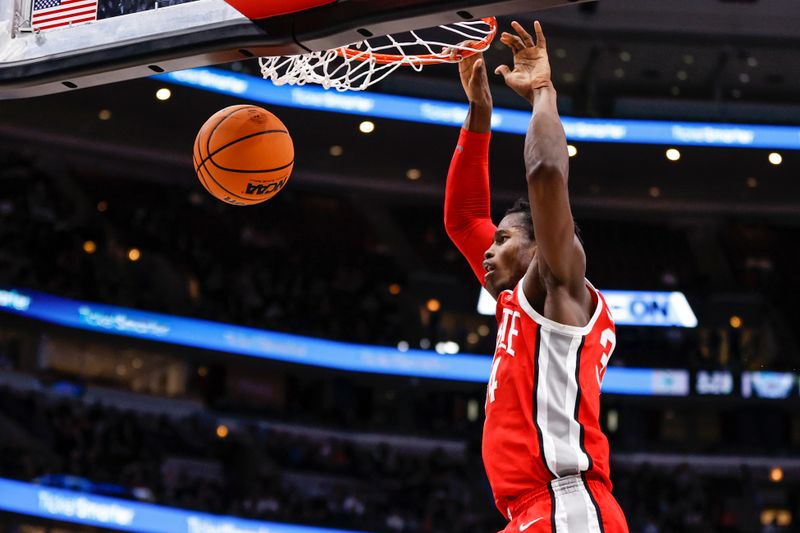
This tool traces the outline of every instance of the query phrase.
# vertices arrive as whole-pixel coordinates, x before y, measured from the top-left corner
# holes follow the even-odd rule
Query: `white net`
[[[425,30],[411,31],[401,34],[372,38],[340,48],[292,56],[283,56],[259,58],[263,77],[278,85],[301,85],[312,83],[339,91],[362,90],[382,80],[397,69],[404,66],[419,71],[426,65],[457,61],[466,56],[486,50],[497,32],[496,19],[488,18],[474,21],[464,21]]]

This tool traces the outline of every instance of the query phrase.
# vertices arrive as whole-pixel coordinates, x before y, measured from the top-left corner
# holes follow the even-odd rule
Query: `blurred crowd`
[[[123,411],[98,405],[88,406],[75,399],[55,399],[41,395],[0,389],[0,402],[6,415],[23,425],[46,449],[5,443],[0,457],[0,476],[79,487],[75,478],[92,481],[84,486],[100,487],[102,492],[180,507],[254,518],[378,531],[442,531],[489,530],[496,521],[481,475],[480,464],[465,457],[453,457],[440,449],[398,450],[386,445],[366,446],[343,439],[313,437],[242,423],[222,433],[218,423],[207,415],[178,419]]]
[[[375,224],[361,202],[344,195],[287,189],[265,206],[241,209],[227,207],[197,188],[111,178],[105,175],[59,173],[38,167],[31,157],[5,151],[0,158],[0,284],[43,290],[68,297],[346,341],[395,346],[404,341],[411,347],[433,348],[437,341],[456,341],[462,351],[489,355],[494,349],[494,317],[475,316],[478,287],[468,267],[445,236],[439,207],[426,205],[410,211],[397,207],[386,211],[386,228]],[[792,291],[775,289],[775,302],[791,308],[787,315],[766,304],[763,296],[754,303],[734,301],[730,307],[745,319],[735,328],[728,323],[728,316],[701,316],[703,327],[693,330],[670,328],[620,328],[612,365],[666,367],[782,370],[796,368],[797,338],[789,324],[794,308],[786,296]],[[694,265],[688,236],[678,230],[649,225],[599,220],[583,223],[583,234],[591,258],[588,275],[599,288],[683,290],[700,314],[714,298],[713,284]],[[784,276],[792,254],[770,259],[770,250],[756,248],[759,259],[728,243],[732,238],[725,234],[718,244],[728,251],[733,276],[725,290],[743,287],[749,291],[774,289],[772,272]],[[431,312],[425,306],[432,294],[440,298],[442,310]],[[138,260],[130,260],[135,247]]]
[[[396,344],[401,336],[398,298],[389,292],[389,285],[405,281],[385,247],[378,244],[367,226],[344,199],[282,195],[263,211],[232,209],[198,191],[169,188],[152,184],[105,181],[81,182],[36,170],[30,160],[5,153],[0,188],[0,283],[42,290],[62,296],[328,338],[380,344]],[[130,260],[130,249],[136,248],[140,255],[136,262]],[[162,195],[165,201],[156,205],[148,199]]]
[[[455,340],[467,351],[486,354],[493,352],[493,317],[474,318],[477,289],[472,274],[444,235],[439,207],[421,206],[410,213],[395,208],[385,214],[395,227],[378,227],[360,203],[344,195],[287,189],[263,208],[230,209],[197,189],[40,169],[32,157],[0,152],[0,285],[47,291],[60,296],[353,342],[427,347],[439,340]],[[475,443],[479,427],[447,423],[457,417],[453,392],[416,406],[409,423],[420,432],[450,427],[452,436],[470,433],[463,458],[433,450],[411,453],[390,446],[360,447],[345,439],[311,438],[244,423],[219,437],[219,422],[209,415],[171,419],[4,389],[0,391],[0,412],[33,435],[34,442],[0,439],[0,475],[237,516],[377,531],[489,531],[502,529],[503,520],[493,507]],[[662,328],[620,328],[613,365],[699,369],[796,369],[796,336],[789,327],[796,313],[788,287],[800,285],[789,268],[796,252],[775,253],[775,246],[792,236],[764,227],[730,226],[718,243],[730,266],[729,280],[708,280],[693,263],[690,236],[673,229],[598,221],[583,224],[592,281],[602,288],[684,290],[694,304],[713,300],[715,291],[739,289],[763,293],[761,300],[733,302],[747,327],[733,327],[726,317],[705,316],[704,327],[693,331]],[[701,475],[684,466],[674,470],[642,466],[615,470],[616,492],[635,532],[757,531],[761,503],[744,473],[734,479]],[[627,431],[611,436],[615,451],[661,451],[682,446],[663,429],[680,427],[683,440],[713,451],[735,451],[742,439],[725,439],[729,431],[750,435],[749,442],[766,439],[772,449],[784,451],[792,422],[784,414],[777,425],[759,413],[739,413],[722,424],[713,443],[686,437],[705,423],[702,416],[622,412]],[[347,407],[333,417],[316,412],[303,398],[314,397],[312,382],[288,395],[282,416],[314,422],[347,418]],[[454,286],[452,301],[443,292],[441,312],[425,310],[428,290]],[[17,367],[19,348],[4,341],[0,350],[0,367]],[[391,416],[375,426],[391,426]],[[788,492],[791,502],[798,503],[797,493]],[[777,275],[788,285],[775,286]],[[771,524],[764,531],[781,531]]]
[[[24,426],[37,442],[18,445],[5,438],[0,455],[0,476],[160,503],[178,507],[253,518],[381,532],[435,532],[490,531],[502,529],[504,521],[495,510],[479,459],[467,446],[462,453],[444,450],[434,444],[413,449],[398,447],[387,434],[385,443],[367,446],[348,436],[335,437],[243,421],[221,430],[221,423],[206,413],[177,419],[86,404],[77,399],[0,388],[0,403],[6,416]],[[762,532],[759,518],[764,504],[759,498],[753,479],[745,468],[739,475],[700,476],[686,465],[658,468],[645,464],[614,469],[615,494],[625,510],[633,532],[652,533],[683,532]],[[770,526],[762,531],[790,531]],[[799,493],[789,496],[797,503]]]

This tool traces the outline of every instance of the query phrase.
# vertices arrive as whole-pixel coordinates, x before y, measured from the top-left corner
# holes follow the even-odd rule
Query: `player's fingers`
[[[515,54],[525,48],[525,46],[523,42],[518,36],[507,33],[504,32],[501,37],[501,42],[507,46],[512,49]]]
[[[511,24],[519,36],[519,38],[523,44],[527,47],[534,47],[535,45],[532,37],[517,21],[513,21]]]
[[[463,59],[462,54],[463,50],[468,50],[476,48],[480,44],[478,41],[470,40],[465,40],[460,43],[455,47],[453,47],[455,55],[460,59]]]
[[[541,26],[540,22],[538,20],[534,22],[534,28],[536,36],[536,46],[539,48],[546,49],[546,39]]]
[[[500,65],[495,69],[494,73],[497,75],[502,75],[505,79],[508,75],[511,71],[507,65]]]
[[[483,58],[479,58],[475,60],[472,73],[473,77],[473,78],[477,76],[482,75],[485,68],[485,64]]]

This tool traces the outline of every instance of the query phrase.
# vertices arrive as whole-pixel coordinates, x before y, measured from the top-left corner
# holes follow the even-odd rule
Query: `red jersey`
[[[596,309],[585,327],[563,325],[546,318],[533,309],[524,294],[521,280],[514,289],[501,292],[497,302],[498,335],[486,400],[486,416],[483,435],[483,460],[498,508],[505,515],[514,499],[539,488],[556,478],[578,475],[601,482],[610,490],[608,442],[599,426],[600,388],[607,364],[616,343],[614,322],[602,295],[587,282]]]
[[[545,318],[535,311],[523,294],[521,280],[514,289],[500,293],[497,305],[498,336],[487,392],[483,444],[483,458],[497,507],[510,521],[507,531],[524,531],[534,523],[548,531],[585,531],[589,533],[627,531],[623,514],[610,492],[608,443],[599,426],[599,403],[600,385],[616,341],[613,319],[601,294],[586,282],[596,309],[585,327],[566,326]],[[444,220],[448,235],[467,260],[479,281],[484,284],[483,254],[491,244],[496,229],[490,217],[489,172],[488,159],[490,134],[470,132],[462,129],[447,177]],[[548,519],[517,514],[533,503],[535,513],[539,512],[538,495],[543,491],[553,515]]]

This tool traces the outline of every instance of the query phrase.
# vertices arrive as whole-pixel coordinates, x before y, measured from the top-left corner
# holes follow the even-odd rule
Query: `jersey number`
[[[608,363],[616,345],[616,338],[615,333],[610,327],[601,332],[600,344],[604,350],[600,360],[600,365],[596,366],[596,376],[599,387],[602,385],[602,381],[605,374]]]
[[[487,390],[487,397],[488,403],[493,403],[495,400],[495,391],[498,386],[497,377],[497,373],[502,357],[497,357],[493,365]]]

